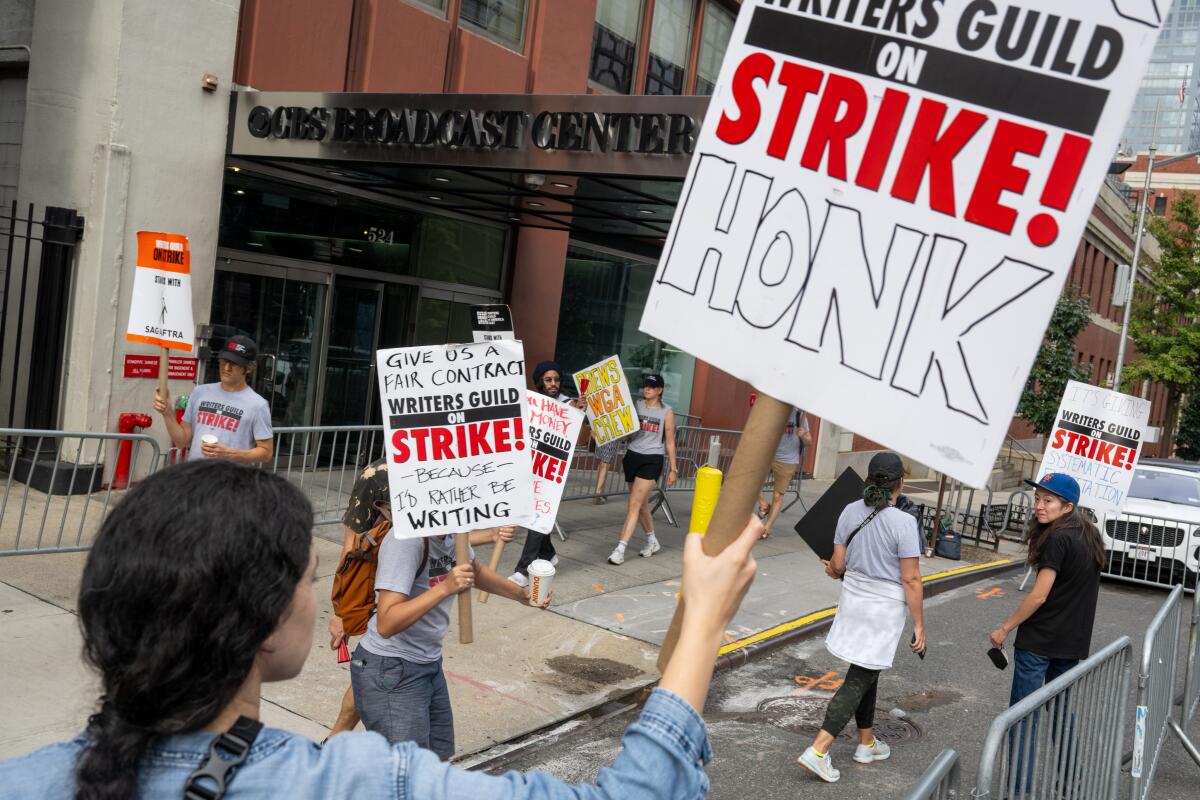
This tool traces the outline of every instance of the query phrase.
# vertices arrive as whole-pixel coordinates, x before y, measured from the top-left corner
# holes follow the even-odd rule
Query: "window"
[[[1155,197],[1154,204],[1154,213],[1160,216],[1165,215],[1167,211],[1167,204],[1168,200],[1165,195],[1160,195]]]
[[[504,265],[506,242],[506,229],[472,223],[449,218],[428,216],[423,219],[420,253],[417,265],[417,273],[420,277],[451,283],[457,283],[499,290]]]
[[[678,95],[684,93],[688,58],[695,7],[694,0],[655,0],[650,40],[650,54],[645,91],[647,95]]]
[[[636,64],[636,52],[642,9],[642,0],[597,0],[596,13],[589,78],[592,82],[624,94],[630,93]]]
[[[698,76],[696,88],[696,95],[711,95],[717,79],[734,23],[734,16],[728,11],[710,0],[706,5],[701,37],[698,65]]]
[[[422,6],[427,6],[443,13],[444,15],[446,8],[446,0],[407,0],[411,3]]]
[[[526,0],[461,0],[460,19],[501,43],[520,50],[523,44],[526,10]]]

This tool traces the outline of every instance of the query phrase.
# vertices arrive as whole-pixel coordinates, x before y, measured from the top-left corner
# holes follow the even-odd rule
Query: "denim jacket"
[[[691,800],[706,797],[709,785],[703,766],[712,758],[706,731],[700,716],[676,694],[656,688],[636,722],[625,732],[622,749],[613,765],[600,771],[595,785],[569,785],[546,774],[510,772],[499,776],[465,771],[442,762],[432,753],[409,743],[391,745],[375,733],[346,733],[333,738],[323,748],[299,735],[272,728],[262,729],[244,763],[231,781],[226,800],[257,798],[387,800],[560,800]],[[83,735],[70,742],[51,745],[29,755],[0,763],[0,799],[72,800],[75,796],[74,767],[87,739]],[[142,762],[137,798],[182,798],[184,781],[205,759],[214,734],[195,733],[162,738],[149,749]]]

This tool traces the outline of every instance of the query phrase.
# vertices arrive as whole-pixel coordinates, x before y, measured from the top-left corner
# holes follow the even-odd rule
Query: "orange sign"
[[[189,352],[194,348],[194,331],[190,279],[190,253],[187,237],[181,234],[139,231],[137,235],[137,262],[126,337],[128,341]]]

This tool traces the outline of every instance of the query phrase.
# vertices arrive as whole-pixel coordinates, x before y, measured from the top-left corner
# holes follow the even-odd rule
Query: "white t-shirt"
[[[899,559],[919,557],[922,551],[922,541],[917,523],[914,516],[888,505],[858,532],[846,553],[846,568],[875,579],[901,583]],[[850,534],[874,509],[862,501],[856,501],[845,507],[839,518],[836,529],[834,544],[845,544]]]
[[[801,444],[800,433],[810,433],[810,427],[806,416],[803,411],[793,407],[789,414],[787,423],[783,434],[778,445],[774,460],[783,463],[798,464],[800,460]]]

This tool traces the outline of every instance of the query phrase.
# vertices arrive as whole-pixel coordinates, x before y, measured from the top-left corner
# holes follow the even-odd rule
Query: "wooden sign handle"
[[[473,629],[471,599],[471,590],[467,589],[459,594],[457,602],[459,615],[459,641],[463,644],[469,644],[473,642]],[[456,564],[461,565],[469,562],[469,533],[457,533],[455,537]]]
[[[757,399],[753,406],[728,471],[725,475],[719,497],[703,541],[703,550],[710,556],[721,552],[741,534],[761,495],[764,481],[787,421],[791,406],[759,391]],[[664,670],[671,657],[679,636],[683,613],[682,599],[677,607],[657,662],[660,671]]]
[[[160,348],[158,371],[158,387],[159,395],[165,400],[168,395],[168,380],[169,350],[165,347]],[[173,409],[168,409],[169,412],[173,412]]]
[[[503,550],[506,543],[502,540],[498,540],[494,545],[492,555],[489,566],[493,572],[497,571],[501,560]],[[486,604],[490,596],[488,592],[479,592],[479,603]]]

